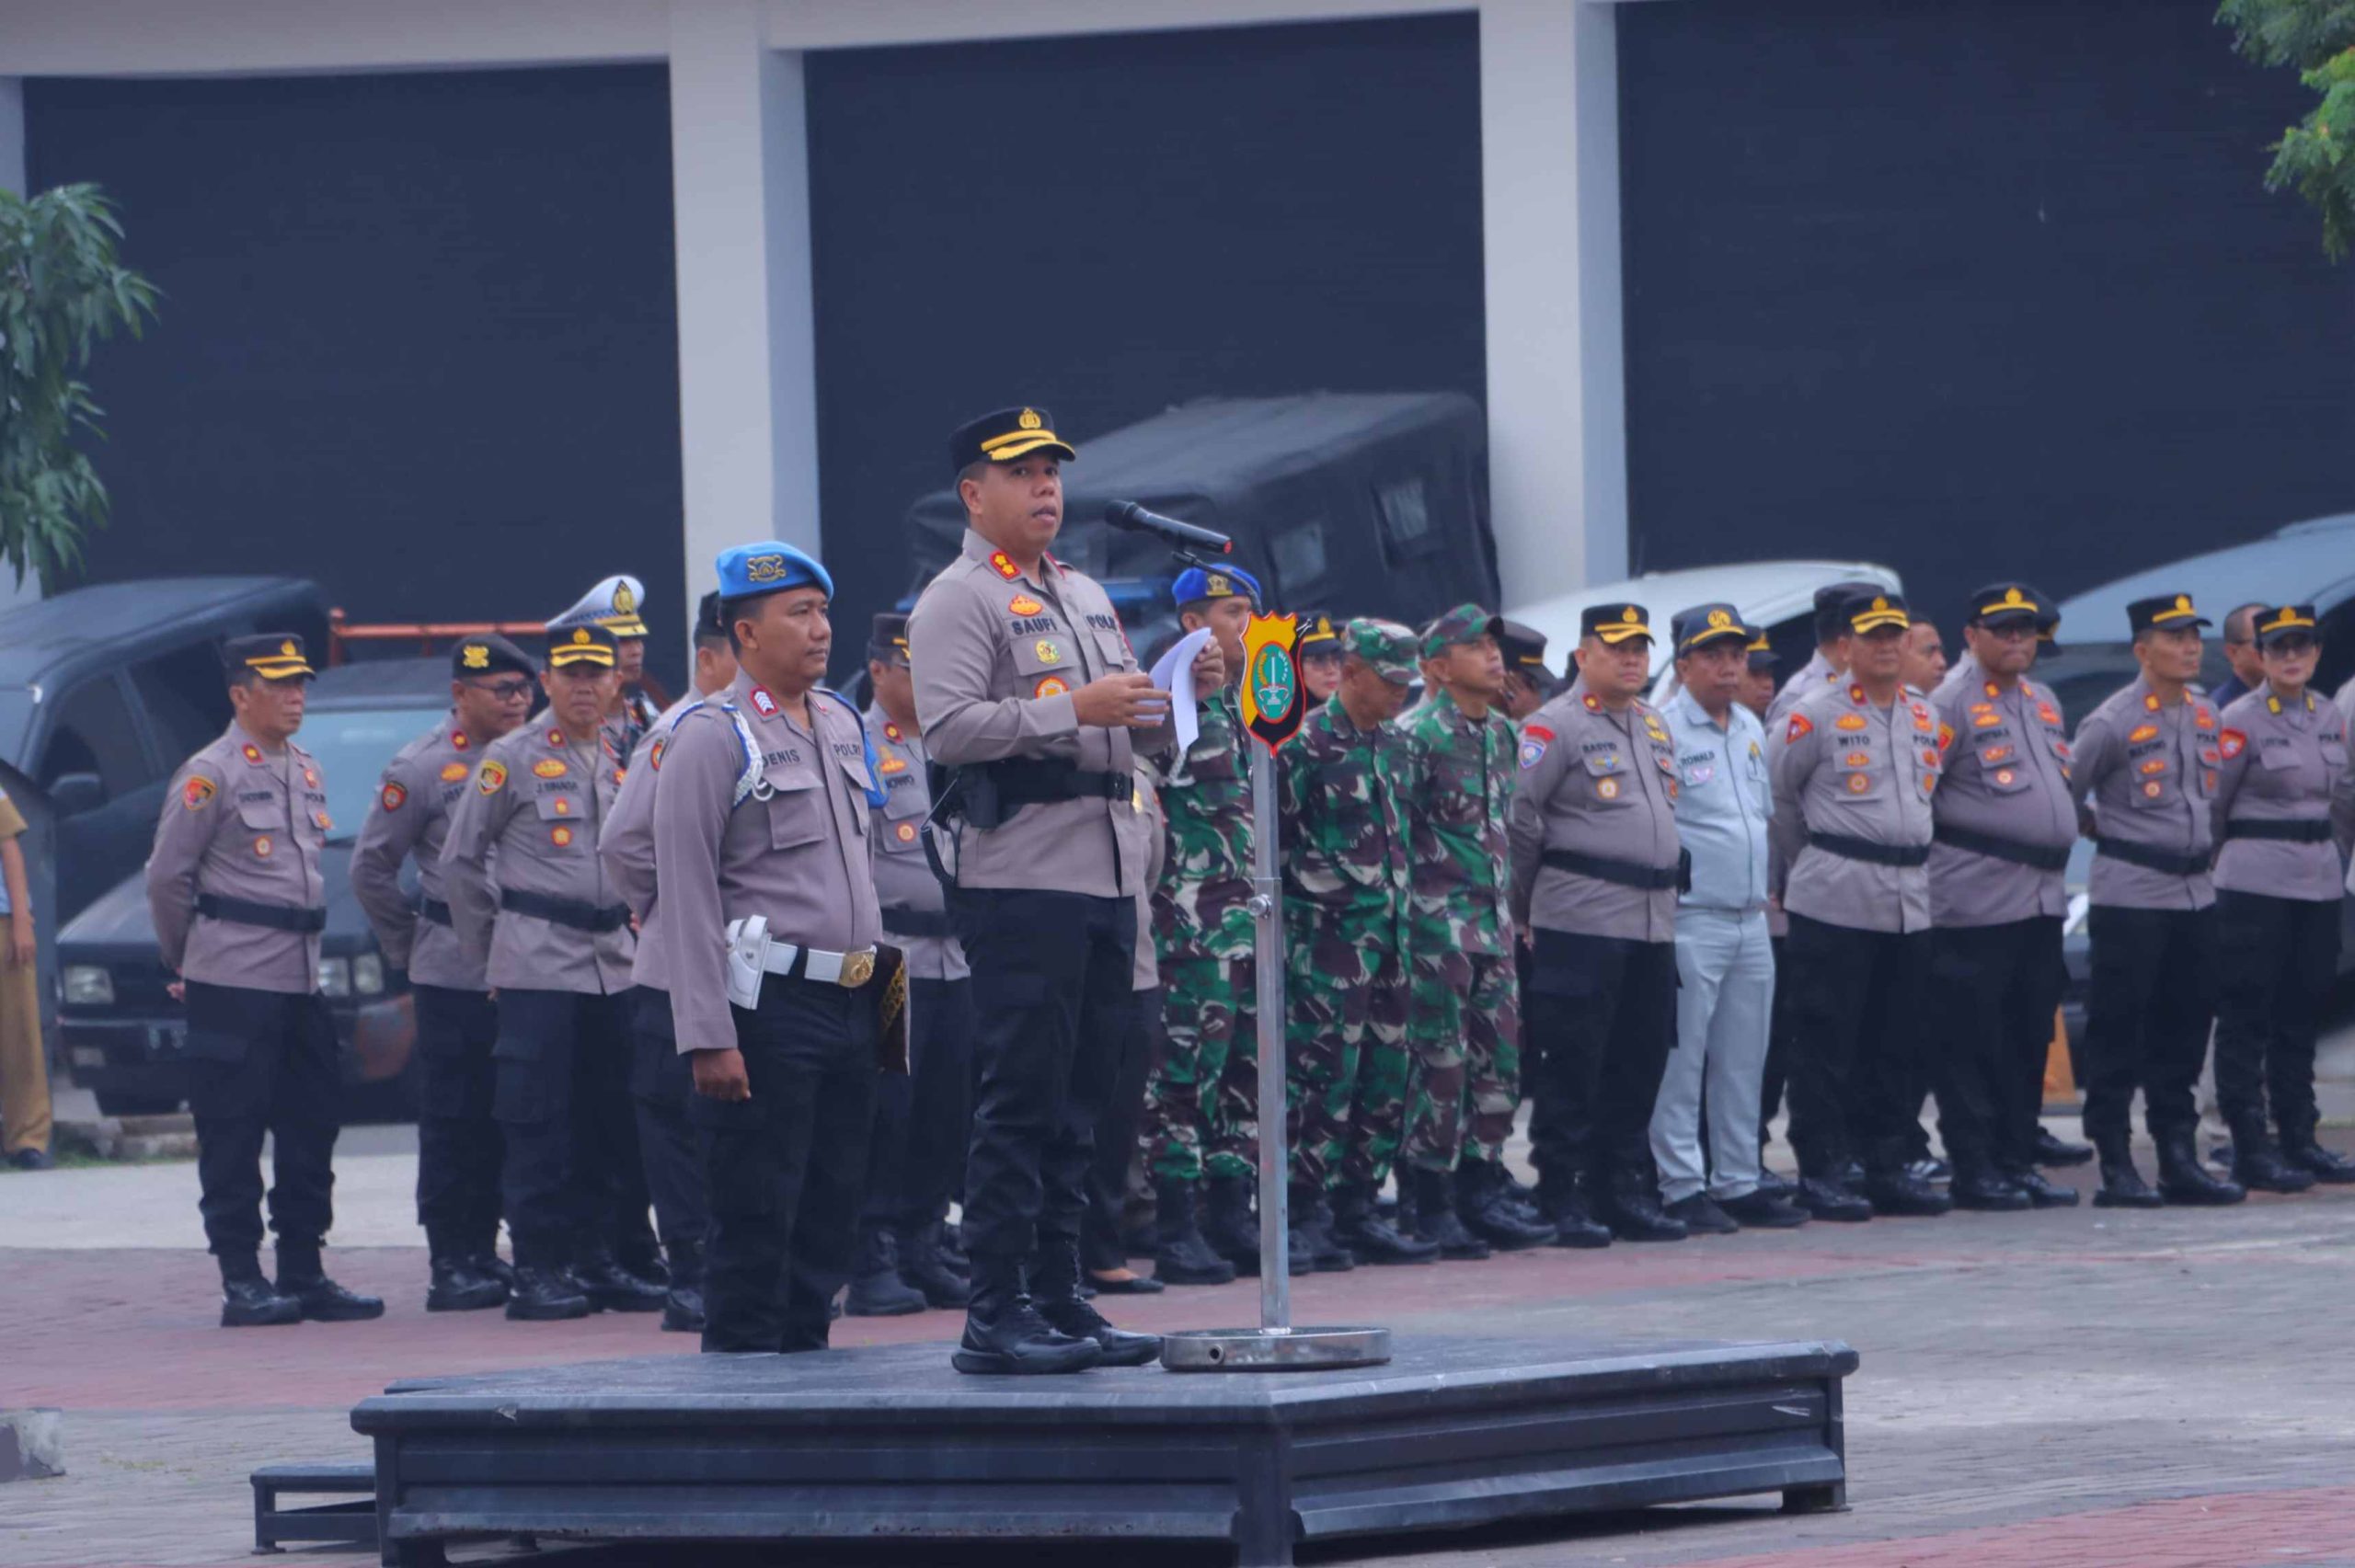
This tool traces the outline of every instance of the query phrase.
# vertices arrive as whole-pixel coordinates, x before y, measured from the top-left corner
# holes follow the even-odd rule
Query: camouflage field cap
[[[1410,629],[1395,622],[1361,617],[1348,622],[1341,639],[1346,651],[1364,660],[1385,681],[1405,683],[1418,679],[1415,635]]]
[[[1440,616],[1426,627],[1421,637],[1421,649],[1424,658],[1436,658],[1451,646],[1476,642],[1484,636],[1501,637],[1503,621],[1476,603],[1466,602]]]

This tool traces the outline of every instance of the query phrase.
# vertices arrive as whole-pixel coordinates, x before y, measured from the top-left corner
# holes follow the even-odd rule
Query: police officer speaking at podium
[[[722,617],[738,652],[738,677],[717,699],[687,707],[647,755],[661,777],[653,807],[655,872],[676,1047],[690,1057],[696,1096],[690,1102],[712,1207],[705,1263],[705,1351],[790,1353],[825,1348],[833,1298],[848,1276],[880,1067],[904,1068],[906,984],[902,954],[884,944],[867,842],[872,810],[883,804],[864,728],[847,701],[819,687],[831,649],[831,577],[814,558],[776,541],[732,547],[717,559]]]
[[[189,1098],[200,1134],[201,1214],[224,1281],[224,1327],[376,1318],[383,1303],[348,1292],[323,1274],[320,1250],[329,1223],[339,1077],[336,1029],[317,990],[320,936],[327,920],[319,856],[330,824],[320,769],[291,738],[304,718],[305,683],[313,674],[300,636],[278,634],[231,640],[223,651],[235,717],[225,733],[184,762],[166,793],[144,882],[163,961],[178,974],[188,1014]],[[259,1165],[265,1134],[274,1134],[274,1183],[268,1195],[279,1267],[274,1288],[258,1267],[263,1192]]]
[[[1169,700],[1143,675],[1103,588],[1046,553],[1063,522],[1062,464],[1076,455],[1035,405],[986,414],[953,433],[949,457],[969,522],[961,554],[927,586],[908,624],[917,709],[933,761],[957,771],[936,812],[936,832],[946,823],[949,915],[973,971],[979,1087],[966,1185],[963,1237],[973,1265],[972,1296],[955,1366],[969,1373],[1068,1372],[1101,1364],[1143,1364],[1159,1354],[1157,1338],[1115,1331],[1081,1297],[1077,1244],[1097,1112],[1111,1085],[1123,1015],[1131,1004],[1136,888],[1145,871],[1149,818],[1138,809],[1131,761],[1136,750],[1166,750],[1174,741]],[[1223,685],[1223,660],[1212,638],[1191,670],[1196,700]]]

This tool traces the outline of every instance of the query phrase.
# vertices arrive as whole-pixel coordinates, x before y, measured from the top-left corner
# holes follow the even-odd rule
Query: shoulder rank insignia
[[[1014,580],[1020,576],[1020,570],[1004,551],[994,551],[989,558],[990,565],[1005,580]]]

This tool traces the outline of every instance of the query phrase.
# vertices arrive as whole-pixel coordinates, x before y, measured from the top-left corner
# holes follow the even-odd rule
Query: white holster
[[[766,917],[754,915],[729,922],[725,931],[729,949],[726,968],[726,989],[730,1002],[748,1010],[755,1009],[767,967],[768,953],[771,945]]]

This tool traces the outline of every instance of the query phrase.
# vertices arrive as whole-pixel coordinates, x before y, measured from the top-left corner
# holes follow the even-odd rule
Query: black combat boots
[[[1066,1333],[1054,1327],[1040,1314],[1025,1289],[1022,1259],[975,1253],[966,1324],[952,1363],[959,1371],[974,1375],[1034,1375],[1081,1372],[1098,1364],[1104,1352],[1093,1337]]]
[[[1092,1342],[1099,1352],[1098,1366],[1132,1367],[1148,1364],[1159,1356],[1162,1342],[1158,1335],[1123,1331],[1109,1323],[1081,1294],[1082,1275],[1077,1242],[1074,1238],[1042,1237],[1028,1273],[1035,1310],[1051,1329],[1073,1339]]]
[[[2224,1206],[2242,1202],[2247,1194],[2241,1185],[2211,1175],[2199,1159],[2192,1131],[2187,1127],[2159,1136],[2156,1140],[2160,1196],[2170,1206]]]
[[[1361,1263],[1372,1265],[1418,1265],[1436,1262],[1441,1253],[1434,1243],[1403,1233],[1380,1214],[1372,1186],[1350,1184],[1335,1191],[1332,1236]]]
[[[1197,1220],[1196,1199],[1198,1183],[1166,1176],[1155,1184],[1155,1276],[1169,1286],[1212,1286],[1229,1283],[1236,1277],[1236,1268],[1212,1250],[1201,1233]]]

